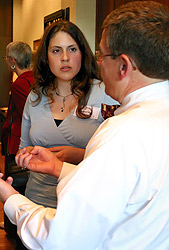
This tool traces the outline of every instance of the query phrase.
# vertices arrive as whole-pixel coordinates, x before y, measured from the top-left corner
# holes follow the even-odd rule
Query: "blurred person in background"
[[[18,76],[17,78],[11,85],[10,95],[6,120],[3,126],[1,131],[2,141],[2,154],[5,155],[8,153],[11,154],[16,154],[18,150],[20,142],[22,114],[26,99],[30,91],[31,86],[33,85],[34,81],[33,73],[31,69],[32,51],[29,45],[20,41],[16,41],[18,42],[13,42],[9,43],[6,47],[6,54],[5,58],[10,71],[14,73]],[[10,138],[8,137],[10,132]],[[11,132],[10,130],[11,125]]]

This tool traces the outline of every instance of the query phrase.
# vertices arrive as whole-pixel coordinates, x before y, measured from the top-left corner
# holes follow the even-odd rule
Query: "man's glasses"
[[[99,49],[97,52],[96,50],[95,57],[98,62],[102,62],[106,56],[110,56],[114,59],[115,59],[121,55],[121,54],[116,55],[112,54],[106,54],[104,55]],[[134,70],[136,70],[136,68],[133,63],[131,59],[128,57],[131,64]]]
[[[105,54],[101,54],[103,53],[99,50],[97,50],[95,54],[95,57],[98,62],[102,62],[104,58],[104,57],[109,56],[110,56],[114,59],[115,59],[119,56],[121,55],[119,54],[120,55],[108,54],[103,55]]]

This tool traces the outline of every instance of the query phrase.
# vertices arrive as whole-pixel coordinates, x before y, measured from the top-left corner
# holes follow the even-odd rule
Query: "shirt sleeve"
[[[73,170],[77,167],[77,165],[69,164],[71,163],[64,162],[63,165],[60,175],[58,181],[59,181],[65,177],[67,175]]]
[[[94,139],[90,143],[93,150],[89,150],[84,160],[64,178],[59,183],[57,189],[60,189],[58,193],[58,201],[57,210],[37,205],[26,198],[18,194],[9,198],[5,204],[5,211],[7,215],[13,223],[17,224],[18,233],[27,247],[31,249],[48,249],[63,250],[61,249],[78,250],[95,249],[99,247],[106,237],[110,229],[117,223],[119,216],[124,210],[134,187],[136,184],[138,176],[130,166],[126,172],[127,165],[132,166],[132,162],[128,161],[128,154],[124,154],[122,159],[121,155],[126,145],[116,146],[119,141],[119,137],[114,138],[114,143],[111,143],[111,133],[106,128],[105,134],[99,130]],[[115,157],[112,160],[112,151]],[[118,168],[114,169],[118,162]],[[109,140],[107,137],[107,132],[109,135]],[[103,138],[105,138],[103,143]]]
[[[13,224],[17,225],[17,229],[19,233],[19,237],[21,234],[21,239],[26,247],[30,249],[43,249],[39,246],[38,242],[41,237],[41,239],[43,238],[41,234],[46,234],[50,229],[50,223],[54,217],[55,215],[56,210],[51,208],[45,208],[42,206],[36,204],[31,201],[24,196],[23,196],[19,194],[15,194],[8,198],[4,205],[4,210]],[[38,232],[40,233],[40,234],[35,241],[35,239]],[[24,229],[25,225],[28,228]],[[36,229],[35,230],[35,225],[37,225]],[[48,248],[43,248],[46,249]]]
[[[29,200],[25,197],[18,194],[11,196],[6,202],[4,206],[5,212],[10,219],[12,223],[16,224],[18,233],[27,248],[34,250],[35,249],[39,250],[42,249],[46,250],[51,249],[62,250],[60,249],[78,250],[95,249],[100,239],[98,238],[100,234],[104,234],[105,227],[109,225],[107,218],[105,218],[91,206],[89,204],[83,195],[79,197],[79,193],[71,191],[70,194],[65,184],[58,198],[58,205],[57,210],[37,205]],[[100,224],[100,220],[102,221],[102,225]]]

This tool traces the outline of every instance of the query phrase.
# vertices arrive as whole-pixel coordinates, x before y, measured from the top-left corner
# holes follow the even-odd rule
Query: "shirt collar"
[[[124,112],[130,108],[131,107],[137,104],[145,101],[149,101],[162,98],[167,97],[169,98],[169,82],[168,80],[166,81],[155,83],[152,84],[136,90],[127,95],[123,100],[121,105],[114,113],[114,115],[118,115]]]

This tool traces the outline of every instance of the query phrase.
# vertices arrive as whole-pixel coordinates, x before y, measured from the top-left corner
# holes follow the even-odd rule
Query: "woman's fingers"
[[[21,154],[17,154],[15,158],[15,160],[18,166],[23,167],[24,167],[23,163],[24,163],[25,158],[31,154],[29,153],[24,153],[26,154],[19,153]]]

